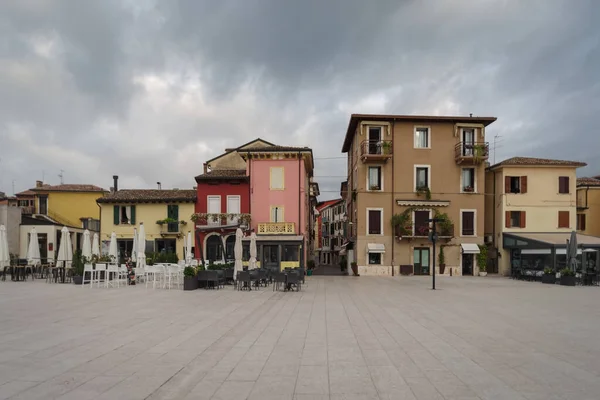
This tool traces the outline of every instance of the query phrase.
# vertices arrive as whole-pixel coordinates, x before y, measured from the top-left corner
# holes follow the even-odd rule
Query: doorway
[[[414,275],[430,275],[430,249],[425,247],[419,248],[414,248]]]
[[[368,146],[369,150],[369,154],[381,154],[381,127],[369,127],[368,140],[369,145]]]
[[[471,276],[473,275],[474,255],[472,254],[467,254],[463,253],[462,256],[462,275],[464,276],[469,275],[467,276]]]
[[[463,156],[473,156],[474,154],[473,147],[475,143],[475,133],[474,129],[463,129]]]
[[[40,195],[39,198],[39,214],[46,215],[48,211],[48,197],[43,195]]]
[[[262,265],[260,266],[270,269],[275,270],[279,270],[279,245],[263,245],[263,249],[262,254],[263,254],[262,261]]]

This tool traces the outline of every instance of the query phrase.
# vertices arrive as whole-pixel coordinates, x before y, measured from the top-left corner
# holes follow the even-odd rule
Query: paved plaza
[[[151,290],[140,286],[115,289],[93,289],[41,282],[0,282],[0,399],[128,399],[422,399],[426,400],[447,399],[598,399],[600,388],[600,288],[551,286],[499,278],[439,277],[439,291],[429,291],[430,280],[425,277],[308,277],[302,292],[284,293],[265,288],[251,292],[236,292],[230,287],[216,291]]]

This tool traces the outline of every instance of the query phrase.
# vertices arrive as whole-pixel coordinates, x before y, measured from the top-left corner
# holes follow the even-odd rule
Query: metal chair
[[[280,285],[283,284],[284,288],[284,290],[287,282],[287,277],[285,273],[281,272],[273,274],[273,291],[279,290]]]

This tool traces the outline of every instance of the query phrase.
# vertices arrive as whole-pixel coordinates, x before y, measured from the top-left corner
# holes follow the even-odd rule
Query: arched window
[[[230,235],[226,240],[226,260],[235,260],[235,253],[234,251],[236,238],[235,235]]]
[[[212,235],[207,238],[206,243],[206,255],[207,261],[211,261],[213,262],[217,261],[222,260],[222,246],[221,237],[218,235]]]

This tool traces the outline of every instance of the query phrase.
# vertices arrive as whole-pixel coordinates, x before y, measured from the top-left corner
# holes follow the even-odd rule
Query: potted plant
[[[358,273],[358,269],[357,264],[356,262],[352,262],[351,264],[351,268],[354,276],[361,276]]]
[[[370,190],[373,191],[379,191],[380,189],[381,188],[377,185],[375,184],[371,184],[373,185],[370,185]]]
[[[474,191],[474,187],[472,186],[467,186],[463,187],[463,192],[469,193],[473,193]]]
[[[483,245],[479,245],[479,249],[480,251],[478,255],[477,253],[477,262],[479,269],[479,276],[483,277],[487,276],[487,246]]]
[[[560,271],[560,285],[567,286],[574,286],[576,285],[576,281],[575,272],[569,268],[565,268]]]
[[[440,246],[438,258],[438,261],[440,274],[444,274],[446,265],[445,262],[444,246]]]
[[[544,268],[544,273],[542,276],[542,283],[549,284],[555,284],[556,282],[556,275],[553,269],[549,267],[545,267],[547,268]]]
[[[426,199],[427,200],[431,200],[431,192],[428,186],[421,186],[419,188],[418,186],[416,192],[418,196],[424,195]]]
[[[307,270],[306,272],[307,276],[312,276],[314,268],[315,268],[315,264],[314,260],[308,260],[307,263]]]
[[[387,142],[382,142],[382,144],[383,154],[387,155],[392,153],[391,152],[392,144],[393,143],[385,141]]]
[[[71,270],[72,276],[72,282],[77,285],[81,285],[83,277],[84,269],[84,265],[86,261],[82,254],[81,250],[77,250],[73,253],[72,272]]]
[[[477,145],[473,145],[473,156],[475,161],[480,161],[485,155],[485,146],[480,144],[475,144]]]
[[[185,267],[183,273],[184,277],[184,281],[183,290],[194,290],[198,289],[198,285],[197,272],[195,268],[190,266],[186,266],[188,267]]]

